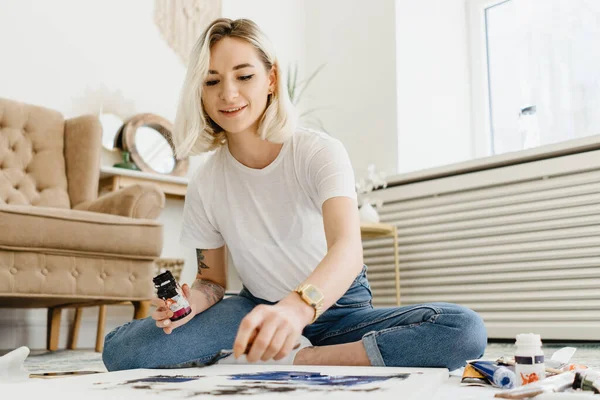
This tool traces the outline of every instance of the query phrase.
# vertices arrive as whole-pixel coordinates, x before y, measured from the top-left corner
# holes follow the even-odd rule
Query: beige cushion
[[[151,260],[161,255],[162,245],[162,225],[157,221],[146,219],[136,219],[93,212],[40,207],[0,205],[0,249],[31,251],[58,254],[80,254],[85,255],[96,254],[104,257],[117,256],[126,258]]]
[[[165,195],[156,184],[144,183],[142,184],[135,184],[113,192],[108,193],[91,201],[84,201],[73,208],[77,210],[108,214],[139,219],[153,219],[159,216],[165,204]]]
[[[37,252],[9,251],[0,249],[0,307],[14,307],[23,308],[48,307],[53,305],[88,302],[96,302],[100,300],[135,299],[143,300],[151,298],[154,292],[152,281],[154,266],[152,261],[46,254]]]
[[[63,115],[56,111],[41,107],[0,99],[0,204],[29,205],[50,207],[67,208],[71,207],[68,188],[64,153],[65,123]]]
[[[98,194],[99,175],[101,152],[102,128],[98,118],[99,117],[88,115],[65,120],[65,126],[64,124],[65,136],[64,153],[69,194],[72,208],[83,202],[96,199]]]

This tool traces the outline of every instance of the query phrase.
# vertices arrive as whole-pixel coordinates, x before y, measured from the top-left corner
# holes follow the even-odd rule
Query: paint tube
[[[469,364],[475,369],[482,374],[495,386],[506,389],[514,387],[516,380],[515,373],[506,367],[497,364],[491,361],[484,361],[480,360],[478,361],[474,361]]]
[[[589,368],[585,365],[575,364],[570,363],[572,364],[567,364],[562,367],[561,366],[561,370],[565,372],[568,371],[585,370]]]
[[[592,391],[596,394],[600,394],[600,372],[591,370],[589,371],[582,371],[576,372],[572,387],[574,389],[579,389],[585,391]]]
[[[575,372],[567,372],[549,377],[543,380],[535,382],[509,390],[503,391],[495,394],[495,398],[514,399],[525,399],[539,395],[543,393],[562,392],[572,387],[575,375]]]
[[[471,364],[467,364],[464,369],[463,374],[461,380],[461,386],[479,386],[488,387],[492,384],[486,379],[486,377],[474,368]]]

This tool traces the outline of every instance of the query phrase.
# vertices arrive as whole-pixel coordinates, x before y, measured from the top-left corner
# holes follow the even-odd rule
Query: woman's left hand
[[[310,312],[315,312],[299,299],[301,304],[284,300],[274,305],[260,305],[254,308],[242,321],[233,347],[234,357],[238,358],[248,350],[246,358],[248,362],[265,361],[272,359],[279,360],[287,356],[297,343],[303,329],[311,320]],[[305,307],[309,308],[308,313]]]

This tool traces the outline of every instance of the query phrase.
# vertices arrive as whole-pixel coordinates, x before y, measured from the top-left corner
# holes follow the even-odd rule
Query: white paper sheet
[[[58,378],[45,380],[31,379],[26,383],[19,383],[4,385],[0,388],[5,393],[18,393],[19,398],[58,398],[65,400],[123,399],[127,400],[203,398],[212,397],[223,399],[239,399],[272,397],[284,395],[289,396],[309,396],[313,399],[327,398],[328,400],[345,399],[394,399],[413,400],[431,398],[441,384],[448,380],[448,371],[443,369],[355,367],[333,367],[225,365],[216,365],[210,367],[166,370],[144,369],[106,373],[67,378]],[[325,379],[315,375],[306,381],[302,372],[317,373],[335,377],[339,380],[348,380],[348,377],[365,376],[390,377],[374,382],[363,381],[334,385],[335,379],[329,384],[317,384]],[[290,370],[296,377],[284,381],[264,380],[252,380],[248,375],[239,380],[232,379],[232,375],[261,373]],[[163,379],[169,381],[171,377],[179,377],[177,382],[159,382]]]

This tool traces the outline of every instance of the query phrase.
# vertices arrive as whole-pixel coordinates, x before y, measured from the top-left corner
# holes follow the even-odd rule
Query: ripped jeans
[[[312,324],[305,327],[303,334],[315,346],[331,345],[362,341],[372,366],[409,367],[444,367],[451,370],[464,366],[466,360],[479,358],[483,355],[487,342],[487,335],[482,319],[470,309],[450,303],[432,303],[384,308],[372,308],[372,295],[364,267],[347,292]],[[241,320],[258,304],[275,304],[255,297],[245,287],[238,295],[226,298],[200,314],[168,335],[155,325],[155,321],[150,317],[129,322],[106,334],[103,355],[103,361],[109,371],[143,368],[166,368],[187,363],[203,364],[214,357],[220,350],[232,348]]]

